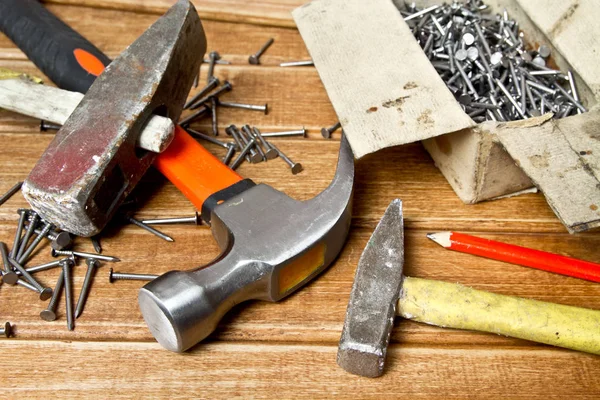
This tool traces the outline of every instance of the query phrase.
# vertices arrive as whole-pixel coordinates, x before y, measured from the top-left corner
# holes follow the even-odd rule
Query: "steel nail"
[[[301,172],[303,169],[302,165],[299,163],[295,163],[282,152],[274,145],[272,145],[274,149],[278,152],[279,157],[282,159],[290,166],[292,174],[295,175]]]
[[[242,127],[243,137],[246,141],[248,141],[254,137],[253,133],[249,125],[245,125]],[[262,159],[258,162],[262,161],[266,161],[267,159],[265,153],[261,147],[259,141],[257,140],[254,148],[258,153]]]
[[[90,239],[96,253],[101,254],[103,249],[102,248],[100,240],[100,237],[96,235],[97,236],[92,236]]]
[[[167,235],[149,226],[134,218],[130,216],[126,216],[126,218],[130,223],[135,225],[151,233],[160,238],[169,242],[174,242],[174,239]]]
[[[202,98],[188,108],[193,109],[195,109],[203,105],[204,103],[209,101],[211,96],[214,97],[218,98],[219,96],[225,92],[232,90],[232,86],[230,82],[229,81],[225,81],[220,87],[211,94],[208,95],[203,98]]]
[[[197,119],[199,119],[204,116],[210,112],[210,108],[206,105],[203,105],[203,108],[195,112],[180,120],[179,123],[182,127],[184,127],[188,125]]]
[[[72,256],[84,258],[86,259],[91,258],[109,262],[118,262],[122,261],[117,257],[104,255],[85,252],[68,250],[58,250],[52,249],[51,254],[54,258],[60,255],[65,256]]]
[[[0,328],[0,335],[5,337],[8,338],[12,335],[13,331],[13,328],[9,322],[6,322],[3,328]]]
[[[48,305],[46,309],[40,312],[40,318],[46,321],[53,321],[57,319],[56,312],[59,298],[64,287],[64,270],[61,265],[61,271],[58,278]],[[61,260],[57,262],[63,262]]]
[[[39,216],[34,211],[30,210],[29,214],[30,218],[29,224],[25,232],[25,234],[20,243],[19,249],[16,256],[12,255],[14,259],[20,259],[20,258],[25,250],[36,226],[39,220]]]
[[[45,300],[51,297],[52,293],[52,289],[48,287],[44,287],[38,282],[33,277],[30,273],[26,271],[24,267],[11,258],[9,258],[9,261],[21,274],[31,285],[33,285],[40,294],[40,299]]]
[[[210,97],[211,101],[211,112],[212,116],[211,120],[212,124],[212,131],[214,136],[218,136],[218,128],[217,111],[218,99],[215,97]]]
[[[140,274],[126,273],[114,272],[112,268],[110,268],[109,273],[109,282],[112,283],[117,280],[130,280],[147,281],[151,281],[157,278],[160,275],[146,274]]]
[[[253,137],[250,141],[244,148],[233,163],[231,164],[230,168],[233,170],[237,169],[241,164],[245,158],[245,157],[251,149],[255,144],[256,143],[254,138]]]
[[[285,131],[275,132],[263,133],[261,134],[263,138],[284,137],[299,136],[306,137],[306,129],[303,128],[298,130]]]
[[[216,61],[221,58],[218,52],[214,51],[211,51],[209,55],[209,66],[208,70],[207,83],[211,83],[210,82],[214,75],[214,69]]]
[[[76,307],[75,316],[76,320],[82,313],[90,291],[95,271],[99,266],[99,262],[95,259],[86,259],[87,269],[83,284],[78,301]]]
[[[260,143],[264,146],[265,150],[265,155],[267,160],[271,160],[275,158],[277,158],[278,154],[277,152],[271,145],[263,136],[258,128],[254,127],[253,126],[252,132],[254,137],[258,139]]]
[[[63,127],[61,125],[50,123],[44,120],[41,120],[40,123],[40,130],[41,132],[45,132],[49,130],[59,130]]]
[[[254,105],[241,103],[229,102],[225,102],[219,101],[219,105],[230,108],[246,109],[247,110],[258,111],[263,112],[266,116],[268,113],[268,104],[266,103],[263,105]]]
[[[205,87],[204,87],[195,95],[188,101],[184,104],[184,109],[188,109],[192,105],[199,99],[204,97],[220,84],[220,82],[218,78],[214,77],[212,77],[209,81]]]
[[[69,331],[75,330],[74,329],[73,300],[72,297],[72,285],[71,268],[74,264],[72,260],[68,258],[61,260],[61,264],[64,281],[65,300],[66,306],[67,326]]]
[[[149,225],[158,225],[181,224],[187,224],[202,225],[201,218],[197,211],[193,217],[177,217],[173,218],[151,219],[147,219],[140,221],[143,223]]]
[[[30,256],[42,240],[46,237],[48,233],[54,226],[46,221],[43,228],[33,241],[17,261],[19,264],[24,265],[26,264]]]
[[[224,148],[229,148],[229,144],[225,142],[219,140],[211,136],[207,135],[195,130],[188,127],[189,128],[185,128],[186,131],[192,135],[209,142]]]
[[[17,182],[14,186],[9,189],[5,194],[0,197],[0,206],[6,202],[9,199],[17,192],[21,189],[23,182]]]
[[[256,53],[248,57],[249,64],[256,65],[260,64],[260,58],[265,51],[274,43],[274,40],[275,39],[271,38],[267,40],[267,41]]]
[[[327,139],[331,138],[332,133],[334,132],[341,127],[341,123],[339,122],[335,123],[335,124],[328,128],[322,128],[321,131],[322,136]]]
[[[226,154],[222,160],[223,164],[228,165],[231,161],[235,153],[236,149],[236,145],[232,144],[233,143],[228,143],[228,149]]]
[[[17,252],[20,245],[21,237],[25,220],[27,216],[28,212],[26,209],[18,209],[19,218],[17,228],[16,230],[12,248],[10,255],[12,257],[16,257]]]
[[[7,273],[11,272],[11,269],[10,264],[8,258],[8,254],[6,245],[4,242],[0,242],[0,252],[3,264],[3,266],[5,273]]]
[[[254,148],[256,144],[256,141],[254,141],[254,145],[250,147],[249,154],[249,162],[254,163],[258,163],[262,161],[264,159]],[[247,145],[250,141],[250,139],[246,137],[243,133],[234,126],[232,124],[231,129],[232,135],[236,135],[235,134],[239,135],[240,140],[243,145]]]
[[[304,61],[296,61],[280,63],[280,67],[295,67],[310,66],[314,66],[314,62],[311,60],[306,60]]]

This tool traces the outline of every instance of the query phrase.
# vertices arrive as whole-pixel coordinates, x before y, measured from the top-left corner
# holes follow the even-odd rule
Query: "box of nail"
[[[432,0],[410,2],[395,0],[395,4],[423,50],[466,114],[477,123],[475,127],[425,140],[423,144],[462,201],[472,203],[529,191],[534,186],[532,180],[506,151],[498,136],[503,129],[519,130],[524,140],[529,140],[537,128],[545,124],[556,124],[561,119],[573,119],[568,126],[589,125],[591,121],[600,121],[593,109],[599,89],[598,57],[593,47],[600,39],[600,32],[595,21],[600,13],[591,1],[585,2],[550,0],[470,0],[448,3]],[[582,116],[591,107],[592,112]]]

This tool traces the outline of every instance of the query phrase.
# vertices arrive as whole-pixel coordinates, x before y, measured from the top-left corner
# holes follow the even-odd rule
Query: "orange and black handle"
[[[81,35],[68,26],[36,0],[0,0],[0,30],[10,38],[28,57],[31,61],[59,87],[67,90],[85,93],[97,77],[110,62],[111,60]]]
[[[109,58],[87,40],[51,13],[36,0],[0,0],[0,28],[36,65],[45,74],[60,88],[85,94],[96,78],[110,62]],[[251,180],[243,178],[225,165],[202,146],[182,128],[177,125],[174,139],[168,148],[155,158],[154,166],[164,175],[200,210],[204,221],[210,223],[212,210],[217,205],[255,185]]]

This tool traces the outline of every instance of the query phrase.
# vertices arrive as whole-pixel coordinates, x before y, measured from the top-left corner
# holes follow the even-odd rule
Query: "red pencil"
[[[538,269],[600,283],[600,264],[590,262],[528,248],[495,241],[455,232],[427,233],[427,237],[445,248],[461,252]]]

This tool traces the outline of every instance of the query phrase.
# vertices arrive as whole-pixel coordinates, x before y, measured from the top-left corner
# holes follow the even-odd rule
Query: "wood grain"
[[[439,328],[397,319],[386,374],[374,381],[348,375],[335,365],[335,355],[356,265],[370,235],[389,202],[397,196],[404,200],[406,223],[406,273],[414,276],[456,282],[494,292],[578,306],[600,309],[600,285],[441,249],[425,237],[427,231],[453,230],[599,262],[600,234],[595,232],[569,236],[539,193],[469,206],[462,204],[419,143],[385,150],[357,162],[352,228],[349,240],[337,262],[303,290],[278,304],[255,302],[239,305],[226,317],[208,341],[184,355],[170,354],[153,341],[137,308],[137,291],[142,282],[107,282],[108,269],[157,274],[176,268],[186,269],[210,262],[219,252],[208,227],[176,226],[163,228],[176,239],[170,244],[116,220],[106,231],[102,240],[105,253],[123,258],[122,263],[102,266],[95,279],[87,306],[74,331],[68,333],[60,302],[58,320],[49,324],[38,317],[45,305],[35,294],[20,287],[0,286],[0,320],[16,324],[16,338],[0,340],[0,355],[6,362],[6,373],[0,378],[1,398],[53,397],[284,398],[379,398],[390,397],[417,398],[596,398],[600,397],[599,358],[500,336]],[[216,49],[235,63],[228,67],[217,66],[216,73],[233,80],[235,88],[228,96],[232,99],[251,102],[269,102],[273,112],[266,116],[225,109],[218,116],[221,130],[230,123],[252,123],[265,130],[308,126],[310,134],[308,139],[277,139],[277,145],[295,160],[302,162],[306,170],[295,177],[279,159],[256,165],[243,164],[239,171],[242,175],[271,185],[297,199],[309,199],[325,188],[333,177],[339,142],[320,138],[319,127],[331,124],[336,118],[315,69],[284,70],[275,66],[281,60],[305,59],[308,55],[297,31],[224,22],[204,21],[211,49]],[[113,57],[154,21],[158,15],[52,4],[51,9]],[[52,138],[52,132],[40,133],[36,120],[0,110],[0,193],[25,177]],[[139,204],[131,209],[140,217],[192,216],[194,210],[189,201],[155,171],[150,171],[134,194]],[[28,206],[18,194],[0,207],[0,239],[11,244],[17,219],[16,208]],[[0,66],[41,74],[5,37],[0,37]],[[276,36],[276,43],[265,55],[263,66],[249,66],[245,59],[269,36]],[[86,267],[80,264],[74,271],[75,296],[79,294]],[[40,281],[53,286],[59,272],[55,270],[38,274]],[[37,253],[30,266],[50,260],[48,245]],[[77,249],[93,250],[89,240],[78,240]],[[140,3],[122,1],[130,10]],[[221,156],[221,149],[208,147]]]
[[[277,26],[292,28],[296,26],[291,17],[291,11],[305,2],[304,0],[264,0],[249,2],[242,0],[193,0],[192,3],[196,6],[198,13],[202,19],[219,20],[258,25]],[[133,11],[141,13],[163,14],[177,0],[49,0],[45,3],[66,4],[80,4],[90,7]]]

